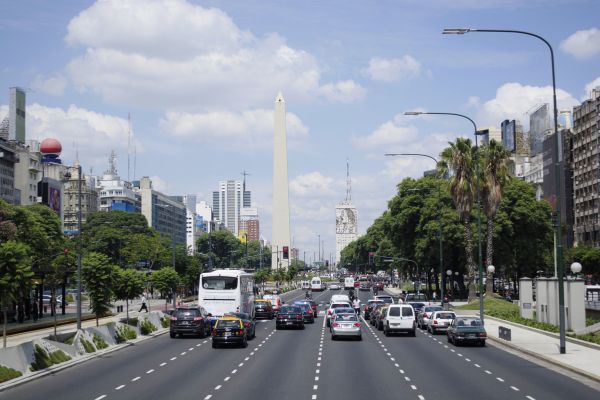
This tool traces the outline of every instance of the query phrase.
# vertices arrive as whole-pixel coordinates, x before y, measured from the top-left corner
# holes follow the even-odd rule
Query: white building
[[[20,205],[32,205],[37,203],[38,191],[38,183],[41,179],[41,164],[40,143],[37,141],[29,141],[26,146],[16,143],[15,148],[19,161],[14,165],[15,182],[14,180],[15,189],[20,192]]]
[[[213,193],[213,200],[212,209],[215,221],[220,224],[222,224],[237,237],[239,230],[240,209],[246,206],[250,207],[251,195],[249,191],[244,191],[242,181],[227,180],[219,182],[219,190]]]
[[[116,166],[116,158],[114,150],[109,158],[109,168],[102,176],[98,178],[97,184],[100,189],[100,211],[112,211],[141,212],[141,195],[133,190],[133,183],[122,180],[117,173]]]
[[[336,262],[340,263],[341,257],[341,251],[350,243],[358,238],[357,229],[357,208],[353,205],[351,197],[351,181],[349,171],[349,165],[347,162],[347,178],[346,199],[342,202],[337,204],[335,209],[336,213]]]

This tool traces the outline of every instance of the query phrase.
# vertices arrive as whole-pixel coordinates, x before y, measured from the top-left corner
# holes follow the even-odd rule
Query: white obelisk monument
[[[291,261],[290,224],[288,181],[287,145],[286,134],[286,117],[285,102],[281,93],[279,93],[276,98],[275,102],[274,125],[273,180],[272,230],[272,261],[271,268],[274,270],[280,268],[286,271]],[[284,248],[287,247],[287,254],[288,258],[284,260]]]

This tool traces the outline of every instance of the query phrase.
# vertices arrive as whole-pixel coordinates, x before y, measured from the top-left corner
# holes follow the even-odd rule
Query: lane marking
[[[464,359],[468,362],[472,361],[468,358],[466,358]]]
[[[225,379],[224,377],[224,381],[227,382],[230,378],[228,375]]]
[[[177,359],[177,357],[173,357],[169,360],[173,361]]]
[[[192,347],[187,350],[190,351],[194,350],[194,348]]]
[[[501,377],[496,377],[497,380],[501,382],[504,382],[504,379],[500,378]]]
[[[182,356],[186,354],[185,350],[184,352],[180,353],[181,356],[182,354]]]
[[[233,374],[237,373],[237,369],[235,369],[231,371],[231,374]]]
[[[243,362],[239,364],[238,363],[238,367],[241,367],[245,364]]]
[[[115,390],[119,390],[123,388],[124,387],[126,386],[124,385],[125,384],[121,385],[115,388]]]
[[[209,400],[212,396],[213,395],[208,395],[203,399],[205,400]]]
[[[313,390],[318,390],[318,385],[314,385],[313,388]]]
[[[147,371],[146,370],[146,374],[150,374],[150,373],[154,372],[154,369],[151,369]]]
[[[537,400],[533,397],[528,395],[529,396],[526,396],[527,399],[532,400]]]
[[[223,386],[219,385],[215,387],[215,390],[218,390]]]
[[[321,366],[321,363],[317,363],[316,366],[319,367]]]
[[[134,378],[130,381],[134,382],[142,378],[139,376]]]
[[[411,385],[411,387],[413,390],[417,390],[417,387],[415,385]]]
[[[159,365],[161,367],[167,364],[168,363],[164,362]]]
[[[249,357],[247,357],[243,360],[248,361],[249,359]]]
[[[405,379],[407,382],[412,380],[407,376],[406,375]]]
[[[493,373],[488,370],[485,370],[485,374],[486,373],[491,375]]]
[[[317,375],[314,380],[317,381],[319,381],[319,377]]]
[[[480,365],[475,363],[474,366],[478,368],[481,368]]]
[[[317,395],[315,394],[313,394],[311,398],[312,400],[316,400],[317,399]]]
[[[424,396],[420,395],[418,395],[418,398],[421,400],[425,400]]]
[[[198,343],[200,344],[196,344],[196,347],[198,347],[202,345],[202,343]]]
[[[106,397],[106,395],[102,395],[98,397],[94,400],[100,400]]]
[[[519,391],[519,389],[518,388],[514,386],[511,386],[509,387],[515,391]]]
[[[315,373],[318,374],[320,373],[320,370],[318,369],[317,368]]]

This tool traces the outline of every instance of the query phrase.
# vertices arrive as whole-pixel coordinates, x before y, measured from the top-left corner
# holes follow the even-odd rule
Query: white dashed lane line
[[[155,369],[149,369],[151,370],[146,371],[146,374],[150,374],[155,371],[153,370]]]
[[[98,397],[94,400],[100,400],[105,398],[106,396],[107,395],[102,395]]]
[[[116,387],[115,386],[115,390],[119,390],[123,388],[124,387],[126,386],[124,384]]]
[[[159,365],[161,367],[167,364],[168,363],[164,362]]]
[[[142,378],[139,376],[138,376],[134,378],[130,381],[134,382]]]

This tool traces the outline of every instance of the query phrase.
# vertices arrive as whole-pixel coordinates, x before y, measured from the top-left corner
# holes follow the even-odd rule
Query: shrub
[[[74,341],[75,335],[71,335],[73,336],[70,336],[66,339],[65,339],[64,343],[66,344],[73,345]]]
[[[3,366],[0,365],[0,383],[3,382],[13,379],[17,377],[22,376],[21,372],[11,368]]]
[[[586,326],[591,326],[597,323],[600,323],[600,320],[599,320],[592,318],[586,318]]]
[[[35,360],[31,365],[31,370],[35,371],[47,368],[55,364],[58,364],[67,361],[72,358],[63,352],[64,351],[59,350],[49,353],[39,345],[36,345],[34,354]]]
[[[600,334],[596,333],[591,333],[593,334],[575,335],[572,336],[578,339],[583,340],[590,342],[595,343],[600,345]]]
[[[144,319],[141,323],[140,326],[140,330],[143,335],[147,335],[157,330],[157,327],[152,324],[148,319]]]
[[[108,347],[108,345],[106,341],[100,336],[98,334],[94,334],[93,336],[93,340],[95,345],[97,349],[104,349]]]
[[[133,318],[129,318],[128,322],[127,320],[126,322],[128,325],[135,326],[137,327],[139,322],[137,317]]]
[[[81,339],[81,342],[84,348],[87,353],[92,353],[96,351],[96,350],[92,344],[88,341],[84,339]]]
[[[67,302],[71,303],[75,302],[75,299],[73,295],[71,294],[67,294],[65,298]]]
[[[166,317],[161,317],[160,321],[163,328],[168,328],[170,325],[170,318]]]
[[[136,332],[131,327],[124,325],[123,325],[116,329],[115,339],[118,343],[122,343],[128,340],[131,340],[136,338],[137,336]]]

